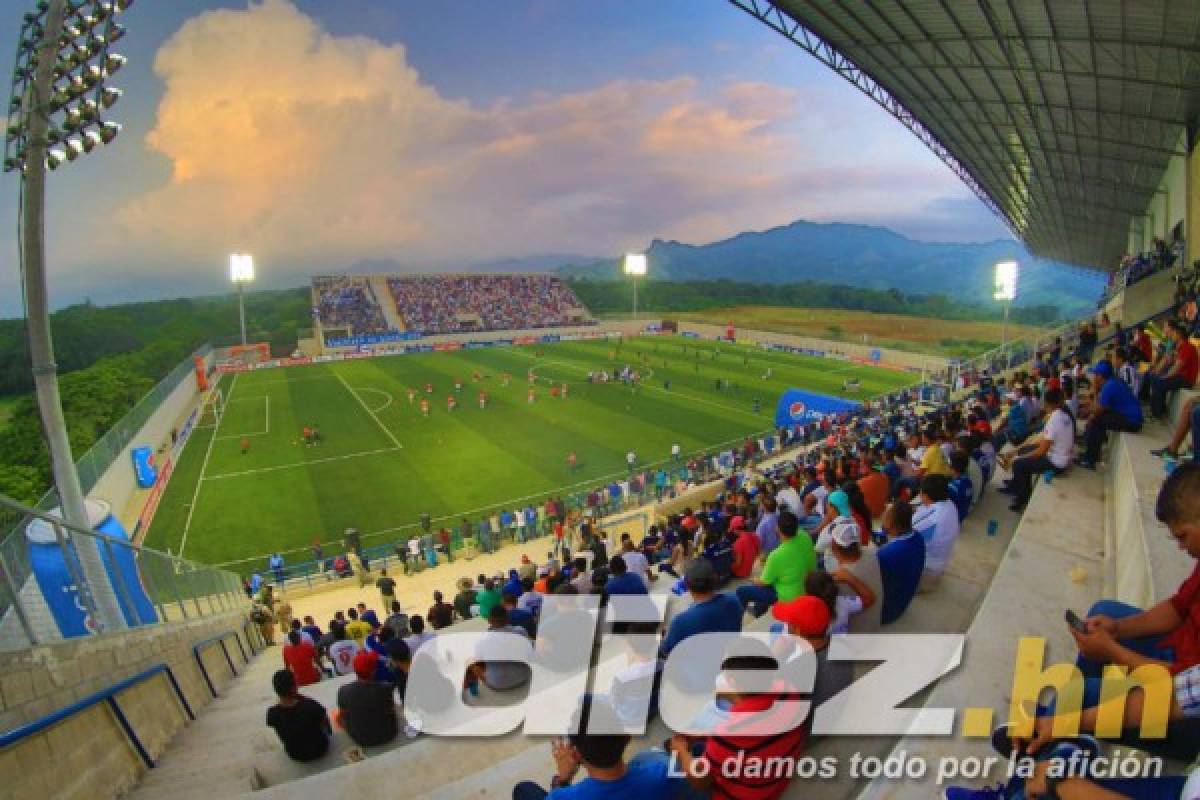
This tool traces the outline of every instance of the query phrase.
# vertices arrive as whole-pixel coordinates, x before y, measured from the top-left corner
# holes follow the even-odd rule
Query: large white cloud
[[[706,87],[687,75],[670,80],[619,80],[571,95],[544,95],[482,107],[445,98],[407,63],[404,47],[367,38],[331,35],[285,0],[265,0],[244,10],[209,11],[188,21],[159,50],[154,67],[166,87],[145,145],[169,161],[169,179],[119,208],[112,252],[153,252],[155,264],[178,264],[181,270],[214,252],[245,248],[289,271],[383,257],[415,262],[473,260],[545,252],[609,253],[645,243],[652,235],[702,241],[803,216],[819,219],[879,217],[896,207],[914,208],[961,189],[926,159],[908,168],[873,162],[871,152],[856,151],[856,135],[837,118],[805,104],[801,91],[758,82]],[[878,131],[872,128],[857,139],[866,144]],[[123,262],[136,270],[136,257]]]

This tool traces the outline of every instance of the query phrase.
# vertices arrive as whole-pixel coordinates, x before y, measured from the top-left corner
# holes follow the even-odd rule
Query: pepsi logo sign
[[[807,410],[806,405],[800,401],[793,401],[789,407],[789,416],[794,419],[799,419],[803,418]]]

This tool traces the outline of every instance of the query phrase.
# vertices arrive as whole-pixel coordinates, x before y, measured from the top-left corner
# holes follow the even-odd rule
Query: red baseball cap
[[[771,610],[775,618],[795,629],[798,634],[805,636],[821,636],[825,634],[831,622],[831,615],[826,603],[813,595],[803,595],[791,601],[775,603]]]
[[[374,651],[368,650],[360,650],[356,655],[353,661],[353,668],[357,676],[365,680],[372,678],[374,676],[378,660],[378,656]]]

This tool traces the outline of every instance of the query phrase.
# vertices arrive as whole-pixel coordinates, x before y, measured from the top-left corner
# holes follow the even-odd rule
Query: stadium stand
[[[354,276],[322,276],[312,278],[314,314],[325,328],[345,328],[355,335],[374,333],[388,330],[384,315],[369,278]]]
[[[569,326],[590,323],[590,316],[574,292],[558,277],[551,275],[465,275],[392,276],[388,281],[394,301],[408,328],[427,335],[479,331],[490,331]]]

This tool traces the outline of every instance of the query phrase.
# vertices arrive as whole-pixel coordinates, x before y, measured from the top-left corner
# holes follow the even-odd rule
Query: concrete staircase
[[[399,312],[395,301],[390,290],[386,276],[371,276],[368,280],[390,330],[399,331],[406,331],[406,325],[403,317]]]

